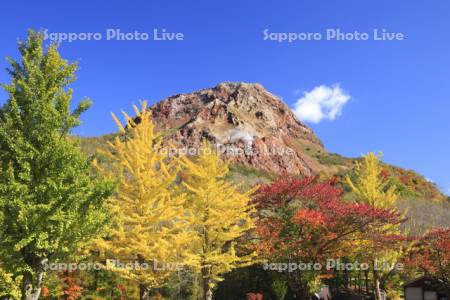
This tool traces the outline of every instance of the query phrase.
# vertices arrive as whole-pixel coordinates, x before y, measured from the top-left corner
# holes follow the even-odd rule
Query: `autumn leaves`
[[[109,146],[109,150],[101,153],[110,162],[107,167],[95,162],[98,171],[108,178],[118,178],[118,192],[108,203],[116,224],[105,238],[98,240],[96,244],[104,257],[125,260],[138,260],[142,263],[169,262],[180,264],[201,274],[204,299],[211,299],[214,286],[222,279],[222,275],[236,268],[251,264],[255,255],[253,250],[236,251],[235,242],[254,227],[253,215],[253,207],[250,203],[250,198],[254,190],[243,193],[225,180],[229,168],[207,143],[202,144],[197,157],[174,156],[170,157],[164,154],[160,136],[155,132],[150,113],[144,101],[141,110],[134,106],[136,117],[141,121],[137,125],[134,119],[125,114],[126,126],[122,126],[117,117],[113,116],[121,133]],[[117,268],[116,271],[126,278],[139,284],[141,291],[141,298],[145,298],[150,290],[163,285],[172,270],[126,270]]]
[[[377,155],[369,154],[356,166],[356,179],[346,178],[347,182],[357,197],[357,201],[343,200],[343,190],[334,180],[321,181],[314,177],[301,178],[284,176],[272,183],[243,192],[227,181],[228,167],[212,149],[208,143],[203,143],[195,156],[168,156],[172,151],[166,151],[151,119],[151,112],[144,101],[141,109],[134,107],[136,117],[132,118],[125,113],[125,126],[113,115],[121,133],[109,145],[109,150],[101,153],[108,161],[106,168],[95,162],[99,172],[108,178],[118,178],[118,190],[108,203],[115,225],[104,238],[97,240],[96,245],[105,259],[136,260],[142,263],[153,264],[157,262],[178,264],[200,275],[203,299],[212,299],[215,286],[223,279],[223,275],[235,269],[266,261],[288,264],[296,263],[325,264],[331,259],[359,259],[373,261],[381,254],[388,260],[395,260],[403,253],[396,250],[383,250],[399,239],[398,226],[403,218],[393,207],[396,198],[395,189],[386,187],[380,177],[381,169]],[[323,276],[338,276],[330,270],[304,270],[296,269],[279,275],[295,296],[306,300]],[[151,290],[163,286],[174,270],[143,270],[116,268],[117,273],[140,286],[141,298],[145,298]],[[373,276],[379,290],[379,272],[373,268]]]

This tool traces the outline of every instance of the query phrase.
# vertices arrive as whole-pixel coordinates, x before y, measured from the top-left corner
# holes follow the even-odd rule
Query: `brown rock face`
[[[188,94],[183,94],[170,97],[158,103],[152,107],[154,121],[160,131],[164,132],[166,140],[170,140],[182,148],[194,150],[198,148],[203,138],[209,140],[220,150],[224,157],[232,161],[277,173],[287,172],[296,174],[311,175],[320,172],[320,166],[304,153],[306,148],[313,148],[325,152],[321,142],[314,134],[311,129],[297,119],[287,105],[278,98],[267,91],[260,84],[236,83],[221,83],[215,87]]]

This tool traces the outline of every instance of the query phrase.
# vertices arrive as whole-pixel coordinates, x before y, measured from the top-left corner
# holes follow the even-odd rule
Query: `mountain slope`
[[[153,119],[158,130],[163,134],[165,143],[174,144],[188,153],[195,153],[203,139],[208,139],[232,164],[232,179],[249,185],[263,181],[269,181],[279,174],[289,173],[306,176],[319,175],[328,177],[336,175],[341,178],[352,171],[356,159],[347,158],[327,151],[320,140],[309,127],[297,119],[287,105],[277,97],[265,90],[260,84],[232,83],[220,83],[215,87],[187,94],[179,94],[160,101],[151,107]],[[384,172],[397,187],[403,196],[416,198],[441,200],[446,198],[433,183],[428,182],[424,177],[412,171],[386,165]],[[80,139],[82,147],[90,155],[95,154],[96,149],[106,147],[106,141],[111,139],[115,135],[108,135],[101,137]]]
[[[211,89],[205,89],[194,93],[177,95],[163,100],[152,107],[154,121],[158,128],[166,133],[166,139],[181,147],[188,149],[197,149],[202,139],[207,139],[217,147],[224,157],[234,162],[276,173],[288,172],[293,174],[314,175],[322,172],[333,173],[339,170],[339,166],[345,168],[347,163],[345,159],[333,167],[320,161],[319,157],[325,160],[329,155],[319,138],[315,135],[311,129],[297,119],[287,105],[266,90],[260,84],[236,83],[222,83]]]

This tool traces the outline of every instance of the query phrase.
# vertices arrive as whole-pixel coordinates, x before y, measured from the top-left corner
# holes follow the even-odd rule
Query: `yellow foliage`
[[[369,204],[377,208],[390,209],[396,209],[394,205],[398,198],[395,186],[387,187],[381,175],[382,169],[380,162],[380,156],[372,152],[362,157],[364,162],[356,164],[356,178],[353,182],[349,176],[346,177],[346,181],[356,195],[360,202]],[[400,243],[391,248],[380,248],[377,244],[377,240],[373,240],[370,236],[369,239],[360,241],[354,245],[355,250],[363,257],[375,263],[375,261],[382,262],[392,265],[398,263],[410,246],[408,243]],[[400,234],[400,223],[393,225],[387,225],[378,229],[382,232],[393,235]],[[394,272],[390,270],[378,270],[372,269],[373,277],[380,278],[387,276],[391,276]],[[387,290],[392,294],[396,290]]]
[[[16,299],[20,299],[20,295],[21,295],[19,287],[22,279],[22,276],[20,276],[14,277],[13,274],[8,273],[3,269],[1,265],[0,266],[0,299],[4,296],[9,295],[11,300]]]
[[[379,208],[392,208],[398,197],[395,186],[392,186],[386,189],[386,184],[380,175],[381,175],[380,155],[377,155],[372,152],[363,157],[363,164],[357,162],[355,173],[356,173],[357,179],[353,182],[349,176],[346,177],[346,182],[357,196],[359,201],[372,205]]]
[[[210,291],[218,281],[222,280],[222,275],[236,268],[251,265],[254,261],[255,253],[251,252],[240,256],[235,250],[236,242],[255,226],[252,217],[255,208],[250,204],[251,196],[255,189],[242,193],[238,191],[237,187],[227,182],[225,178],[229,171],[227,163],[221,160],[219,156],[206,141],[200,148],[198,157],[191,159],[184,157],[180,158],[185,169],[183,175],[185,179],[183,183],[188,192],[188,204],[192,209],[195,221],[194,225],[200,239],[196,245],[196,249],[199,257],[197,268],[202,273],[203,279]]]
[[[154,287],[161,286],[175,266],[190,264],[193,256],[188,245],[195,240],[194,232],[190,231],[192,219],[191,215],[185,207],[186,196],[181,193],[176,193],[176,183],[179,166],[178,160],[170,159],[164,153],[159,136],[154,131],[154,125],[151,119],[151,114],[144,102],[140,111],[135,105],[134,109],[139,120],[139,124],[123,112],[126,122],[125,128],[116,116],[112,115],[122,134],[109,144],[110,150],[102,153],[113,162],[111,169],[103,169],[97,164],[100,171],[109,176],[118,178],[119,184],[118,194],[108,203],[114,216],[115,225],[110,231],[108,238],[100,241],[96,244],[108,258],[118,260],[122,263],[136,263],[147,268],[125,267],[118,267],[110,261],[108,267],[126,278],[148,287]],[[162,264],[172,266],[167,270],[155,270],[155,264],[161,269]]]

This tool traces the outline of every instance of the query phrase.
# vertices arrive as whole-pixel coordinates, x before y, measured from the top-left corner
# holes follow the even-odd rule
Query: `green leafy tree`
[[[72,90],[67,86],[73,82],[77,65],[69,63],[60,57],[56,45],[44,47],[42,35],[30,30],[27,40],[19,43],[21,62],[8,59],[11,65],[8,71],[11,77],[11,83],[2,85],[10,97],[0,111],[0,258],[7,272],[22,276],[21,293],[24,300],[38,299],[41,289],[47,264],[66,259],[84,244],[99,234],[108,219],[104,204],[105,199],[111,195],[114,189],[114,183],[97,177],[93,174],[90,160],[81,151],[70,135],[71,129],[80,124],[79,116],[90,107],[91,103],[88,99],[83,101],[72,111],[70,110]]]
[[[275,296],[276,300],[284,300],[286,296],[288,289],[288,287],[287,282],[279,280],[275,280],[272,284],[272,290]]]

